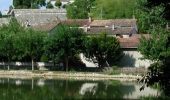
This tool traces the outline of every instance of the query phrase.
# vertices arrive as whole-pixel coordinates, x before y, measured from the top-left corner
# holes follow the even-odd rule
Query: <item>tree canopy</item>
[[[121,54],[121,50],[120,48],[119,41],[114,37],[110,37],[105,34],[101,34],[100,36],[88,37],[86,38],[85,42],[84,46],[85,45],[84,53],[87,58],[89,58],[89,60],[91,60],[99,66],[99,68],[105,67],[109,67],[113,65],[114,64],[116,64],[116,61],[120,58]]]
[[[47,4],[46,8],[49,8],[50,9],[55,7],[50,3],[52,2],[47,2]]]
[[[12,61],[12,60],[16,61],[17,60],[21,60],[25,58],[25,57],[29,57],[32,61],[34,64],[34,60],[36,60],[42,56],[43,48],[44,44],[44,40],[45,34],[43,32],[37,31],[34,30],[30,28],[26,28],[20,25],[17,21],[17,20],[12,18],[10,21],[10,23],[1,27],[0,28],[0,56],[4,58],[5,59],[1,59],[5,61],[6,61],[6,58],[8,62]],[[33,63],[32,65],[32,69],[34,69],[33,67]]]
[[[152,61],[153,62],[148,69],[148,73],[141,79],[141,82],[145,83],[147,87],[148,86],[153,85],[156,83],[158,83],[163,91],[165,96],[170,96],[170,89],[169,85],[170,79],[169,80],[170,74],[170,66],[169,68],[170,62],[170,32],[167,28],[166,30],[165,24],[167,23],[167,18],[165,17],[166,13],[166,4],[163,3],[165,2],[160,3],[162,1],[158,0],[156,0],[160,2],[153,2],[153,0],[143,0],[145,1],[140,0],[139,13],[138,13],[140,17],[139,18],[139,24],[143,25],[142,26],[142,31],[149,33],[150,33],[150,37],[148,38],[143,37],[140,42],[139,48],[138,49],[143,55],[145,59],[148,59]],[[143,89],[145,85],[144,86],[140,88]]]
[[[26,8],[24,9],[34,8],[38,8],[42,6],[45,6],[46,4],[46,0],[13,0],[13,2],[14,8],[19,9],[23,9]]]
[[[89,15],[88,15],[90,12],[90,10],[95,0],[75,0],[74,3],[73,3],[68,6],[67,7],[67,16],[68,18],[77,19],[85,19],[89,17]]]
[[[56,30],[55,30],[50,34],[48,38],[46,47],[48,55],[50,55],[50,59],[51,57],[54,62],[64,62],[66,71],[68,71],[68,65],[69,59],[74,57],[77,53],[78,54],[82,47],[83,37],[83,31],[77,28],[72,28],[68,26],[64,25],[59,25],[61,26],[57,26]]]

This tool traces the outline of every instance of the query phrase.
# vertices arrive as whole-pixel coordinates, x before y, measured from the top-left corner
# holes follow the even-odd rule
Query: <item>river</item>
[[[32,79],[19,79],[1,78],[0,81],[0,100],[50,100],[71,99],[138,99],[141,97],[155,96],[159,96],[160,92],[156,89],[149,87],[146,88],[142,91],[138,90],[142,85],[135,82],[119,81],[93,81],[67,80],[47,79],[40,78]]]

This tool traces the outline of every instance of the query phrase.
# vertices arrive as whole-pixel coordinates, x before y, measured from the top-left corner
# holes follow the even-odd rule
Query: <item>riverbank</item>
[[[141,76],[135,75],[117,74],[119,75],[110,75],[94,72],[95,73],[91,72],[69,72],[53,71],[36,71],[20,70],[11,70],[9,71],[5,70],[1,70],[0,73],[0,78],[6,78],[23,79],[29,79],[36,78],[53,79],[63,79],[80,80],[111,80],[128,81],[137,81],[137,79],[141,78]]]

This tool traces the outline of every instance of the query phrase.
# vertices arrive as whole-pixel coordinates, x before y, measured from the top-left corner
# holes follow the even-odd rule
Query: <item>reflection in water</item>
[[[148,96],[150,95],[155,96],[159,94],[157,90],[149,88],[146,88],[145,91],[140,92],[139,89],[141,85],[135,83],[129,82],[109,81],[83,81],[63,80],[55,80],[35,79],[27,80],[15,79],[0,79],[0,96],[1,100],[49,100],[68,99],[99,99],[97,98],[104,99],[119,99],[123,98],[136,99],[140,97],[141,96]]]
[[[81,88],[79,93],[82,95],[86,95],[84,94],[88,92],[91,93],[93,96],[96,92],[96,89],[98,85],[97,83],[84,83]]]

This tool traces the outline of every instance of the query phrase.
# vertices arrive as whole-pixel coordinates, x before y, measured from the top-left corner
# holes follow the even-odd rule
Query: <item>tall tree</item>
[[[46,8],[49,8],[50,9],[55,7],[50,3],[52,2],[47,2]]]
[[[28,8],[26,9],[33,8],[38,8],[42,6],[45,6],[46,4],[46,0],[13,0],[14,9],[15,8],[19,9]]]
[[[55,5],[56,7],[60,8],[62,6],[62,2],[60,0],[56,0]]]
[[[75,0],[74,3],[73,3],[68,6],[67,6],[66,10],[67,8],[67,14],[68,18],[77,19],[84,19],[89,17],[89,15],[88,15],[90,12],[90,10],[95,0]]]
[[[2,12],[0,10],[0,18],[2,18]]]
[[[11,19],[8,25],[3,25],[0,29],[0,53],[3,57],[7,59],[8,63],[14,59],[17,55],[16,54],[16,49],[14,45],[15,43],[16,38],[15,36],[19,34],[21,31],[22,33],[24,28],[21,26],[20,25],[17,21],[16,19]],[[9,66],[8,64],[8,68],[9,70]]]
[[[92,37],[87,37],[87,39],[85,41],[85,46],[84,53],[86,57],[90,59],[91,59],[95,64],[96,62],[100,69],[101,68],[107,66],[109,67],[110,66],[113,64],[116,64],[116,61],[120,58],[121,54],[120,46],[118,40],[116,38],[107,36],[106,34],[101,34],[100,36]]]
[[[153,85],[158,82],[161,88],[165,94],[166,96],[170,96],[170,89],[169,85],[170,79],[169,80],[170,74],[170,66],[169,68],[170,60],[170,32],[164,29],[158,27],[154,27],[156,28],[150,30],[151,34],[152,34],[150,38],[144,38],[144,36],[141,40],[141,42],[138,49],[143,54],[145,59],[148,59],[152,61],[154,63],[147,69],[149,69],[147,74],[142,78],[141,82],[145,83],[148,86]],[[143,89],[144,85],[141,89]]]
[[[170,20],[170,9],[169,11],[170,7],[170,1],[168,0],[143,0],[145,3],[142,5],[146,8],[151,9],[157,6],[160,6],[161,5],[165,7],[165,9],[163,11],[163,17],[168,20]],[[140,0],[140,1],[141,1],[142,0]]]
[[[17,43],[15,45],[18,51],[19,51],[18,56],[18,57],[22,58],[26,56],[30,57],[31,58],[32,66],[32,70],[34,70],[34,63],[36,59],[37,61],[37,58],[41,58],[38,56],[41,56],[43,53],[44,40],[46,36],[46,34],[40,31],[37,31],[30,28],[26,29],[25,30],[25,31],[21,33],[17,36],[18,40],[17,38]]]
[[[152,28],[156,26],[161,26],[163,28],[165,27],[168,19],[165,17],[166,13],[165,12],[166,6],[162,3],[161,2],[158,6],[157,2],[154,3],[153,1],[152,3],[148,0],[138,0],[137,5],[136,15],[138,19],[139,30],[144,33],[145,33]]]
[[[53,60],[54,62],[58,62],[60,61],[64,62],[66,71],[68,71],[68,65],[69,65],[68,63],[70,58],[74,57],[78,52],[79,54],[80,49],[82,48],[83,36],[82,31],[83,33],[83,31],[77,28],[72,28],[65,25],[61,25],[57,27],[56,30],[55,30],[50,34],[48,39],[47,41],[47,45],[46,47],[47,51]]]

